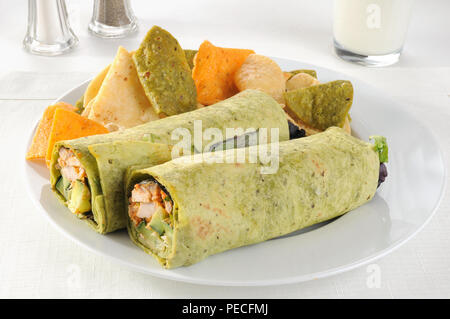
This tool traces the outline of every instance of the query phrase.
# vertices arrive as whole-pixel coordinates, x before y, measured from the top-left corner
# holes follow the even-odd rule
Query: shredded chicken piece
[[[143,219],[137,216],[137,212],[139,208],[140,204],[138,203],[130,203],[129,208],[129,215],[132,220],[133,221],[135,225],[138,225],[141,221]]]
[[[164,207],[168,214],[169,212],[169,215],[172,211],[172,207],[173,208],[172,202],[169,197],[165,192],[161,191],[162,197],[163,202],[165,207]]]
[[[85,177],[87,177],[86,173],[81,163],[72,150],[62,147],[59,151],[58,164],[60,168],[61,174],[63,177],[72,182],[76,180],[80,180],[83,181]]]
[[[157,211],[158,207],[160,207],[162,208],[161,204],[158,202],[152,202],[150,203],[140,203],[139,208],[136,215],[141,218],[146,219],[146,221],[149,221],[155,212]]]
[[[84,169],[77,167],[72,166],[68,166],[66,167],[62,167],[60,171],[61,171],[61,175],[66,179],[72,182],[76,180],[83,180],[83,179],[86,175]]]
[[[153,201],[160,201],[161,199],[161,189],[158,184],[152,182],[150,183],[144,183],[136,184],[132,192],[132,201],[136,202],[140,202],[147,203]]]
[[[148,190],[147,188],[139,186],[141,185],[139,184],[137,184],[132,191],[131,200],[133,202],[147,203],[151,201],[151,194]]]
[[[164,209],[169,215],[172,211],[173,205],[171,200],[167,194],[163,191],[157,183],[153,182],[141,182],[143,183],[136,184],[133,189],[129,201],[129,213],[130,217],[137,226],[144,218],[146,222],[150,222],[152,217],[159,208]]]
[[[164,204],[165,204],[165,208],[166,212],[170,214],[172,212],[173,206],[171,201],[165,201]]]

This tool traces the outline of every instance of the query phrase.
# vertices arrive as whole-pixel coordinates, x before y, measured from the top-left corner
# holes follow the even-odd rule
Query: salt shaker
[[[24,48],[30,53],[49,56],[58,55],[69,51],[78,43],[78,39],[71,28],[69,23],[65,0],[28,0],[28,25],[26,35],[23,41]]]
[[[94,5],[92,18],[88,28],[91,33],[99,37],[108,38],[120,38],[125,37],[137,30],[137,20],[132,10],[129,0],[94,0]]]

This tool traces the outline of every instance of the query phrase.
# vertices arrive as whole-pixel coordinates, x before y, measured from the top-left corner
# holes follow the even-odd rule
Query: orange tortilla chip
[[[75,112],[77,108],[67,103],[63,102],[59,102],[55,104],[48,106],[44,112],[42,119],[40,121],[36,131],[31,145],[26,157],[27,160],[32,160],[45,159],[48,147],[48,140],[52,126],[53,120],[54,115],[57,108],[61,108],[66,110]]]
[[[208,41],[204,41],[201,45],[195,57],[192,75],[196,85],[198,102],[204,105],[210,105],[233,96],[239,92],[234,83],[234,75],[244,62],[247,57],[254,52],[253,50],[224,48],[216,47]]]
[[[108,133],[109,131],[102,125],[92,120],[90,120],[74,112],[59,108],[55,112],[53,122],[48,142],[48,147],[46,155],[46,160],[47,166],[49,166],[52,154],[53,147],[56,142],[63,140],[69,140],[92,135]]]

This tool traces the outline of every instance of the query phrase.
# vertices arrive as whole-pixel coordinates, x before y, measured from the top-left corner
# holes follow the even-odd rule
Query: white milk
[[[334,17],[334,38],[344,49],[362,55],[384,55],[401,51],[406,36],[413,0],[335,0]]]

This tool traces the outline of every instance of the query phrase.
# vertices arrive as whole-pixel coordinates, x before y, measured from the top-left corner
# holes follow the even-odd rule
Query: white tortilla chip
[[[306,73],[298,73],[290,78],[286,83],[286,91],[290,91],[302,88],[310,87],[311,86],[320,84],[320,83],[317,79],[310,75]]]
[[[159,117],[154,111],[152,106],[146,96],[138,78],[137,72],[130,53],[122,47],[119,47],[117,54],[107,73],[95,98],[91,100],[87,106],[88,118],[101,123],[106,126],[112,124],[121,128],[129,128],[151,121],[159,119]]]
[[[351,135],[351,130],[350,119],[348,115],[346,119],[347,120],[345,120],[343,128],[347,133]]]
[[[85,106],[85,107],[82,113],[81,112],[81,116],[89,118],[89,115],[92,109],[92,105],[95,101],[95,97],[90,100],[90,102],[86,105]]]
[[[92,99],[97,95],[100,88],[103,82],[103,81],[107,74],[111,65],[106,66],[101,72],[94,77],[89,84],[84,94],[84,101],[83,106],[87,106]]]

